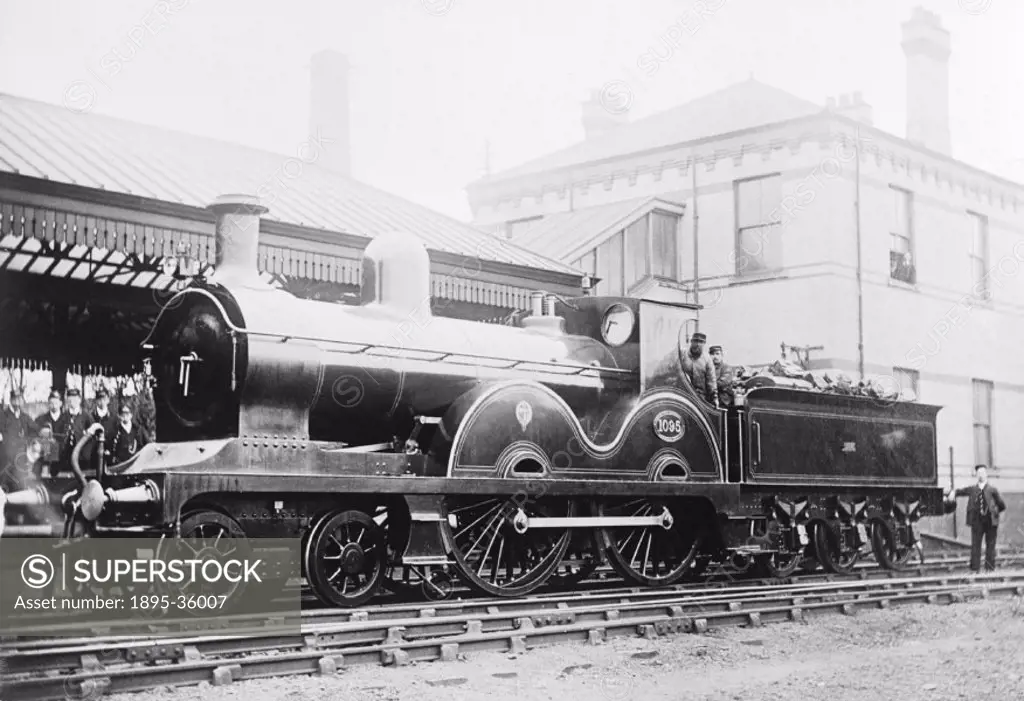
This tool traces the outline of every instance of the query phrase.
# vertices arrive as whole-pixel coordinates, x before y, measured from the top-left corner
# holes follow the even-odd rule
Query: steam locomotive
[[[788,576],[809,558],[831,572],[849,571],[869,548],[885,568],[904,568],[916,546],[915,524],[923,515],[942,513],[942,490],[938,485],[935,421],[939,407],[773,387],[751,389],[738,407],[712,407],[684,380],[679,367],[699,307],[634,299],[587,296],[565,300],[534,294],[532,315],[515,327],[460,321],[431,314],[430,261],[418,238],[399,234],[377,236],[363,252],[362,302],[358,307],[300,299],[260,281],[257,271],[259,216],[267,211],[255,199],[227,195],[215,202],[217,266],[211,281],[191,284],[165,305],[143,346],[155,381],[157,439],[126,463],[103,468],[70,498],[92,536],[160,535],[175,538],[301,538],[303,573],[318,598],[333,606],[356,606],[376,596],[392,568],[452,568],[474,589],[495,596],[521,596],[550,581],[574,552],[605,560],[628,581],[653,586],[672,584],[716,561],[756,566],[771,576]]]

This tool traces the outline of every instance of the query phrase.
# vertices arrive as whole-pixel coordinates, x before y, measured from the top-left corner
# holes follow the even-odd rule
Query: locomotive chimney
[[[215,244],[215,271],[210,280],[219,284],[250,285],[260,285],[258,265],[258,255],[260,216],[269,211],[267,207],[262,206],[258,197],[244,194],[226,194],[219,196],[208,208],[216,215]]]

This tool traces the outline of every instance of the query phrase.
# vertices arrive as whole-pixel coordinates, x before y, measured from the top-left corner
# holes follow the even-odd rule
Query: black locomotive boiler
[[[144,345],[155,381],[157,439],[126,463],[103,469],[74,500],[94,536],[140,534],[245,538],[302,537],[304,575],[319,598],[332,605],[360,605],[376,595],[391,569],[453,567],[468,584],[491,595],[520,596],[545,584],[573,548],[604,558],[628,580],[651,585],[671,584],[715,561],[750,562],[777,576],[792,572],[809,556],[833,572],[848,570],[868,548],[885,567],[903,567],[915,545],[914,523],[925,513],[942,513],[935,439],[937,407],[772,387],[749,391],[742,406],[719,410],[705,403],[681,377],[678,366],[698,308],[626,298],[540,299],[521,328],[431,316],[430,264],[418,238],[397,234],[374,238],[363,255],[362,305],[342,305],[300,299],[261,282],[257,273],[259,215],[267,210],[243,196],[225,196],[215,202],[217,269],[210,281],[193,283],[165,305]]]

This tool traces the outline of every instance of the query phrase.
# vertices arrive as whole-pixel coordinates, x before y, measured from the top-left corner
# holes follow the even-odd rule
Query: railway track
[[[733,586],[770,586],[783,584],[846,581],[857,579],[906,577],[955,572],[966,568],[969,560],[956,553],[941,553],[924,564],[898,572],[884,569],[873,563],[860,563],[853,573],[844,575],[820,572],[799,574],[781,579],[765,579],[725,566],[715,566],[693,580],[655,590],[629,585],[608,568],[599,569],[591,578],[572,589],[578,596],[648,596],[655,592],[701,592],[710,588],[723,588]],[[509,606],[519,602],[526,605],[549,599],[558,601],[565,597],[566,590],[556,588],[542,589],[525,598],[509,599],[488,598],[464,586],[455,584],[444,601],[425,603],[422,597],[400,592],[380,597],[374,605],[356,609],[327,608],[303,587],[298,586],[304,622],[339,623],[355,620],[383,620],[418,615],[417,611],[456,608],[485,612],[494,605]],[[198,634],[196,621],[190,619],[164,620],[154,619],[148,630],[151,635],[184,634]],[[89,638],[79,638],[84,643],[101,639],[107,641],[136,640],[146,635],[135,633],[118,635],[115,624],[108,628],[92,630]],[[263,617],[247,616],[226,616],[218,619],[225,630],[230,627],[261,628]],[[37,627],[39,641],[30,644],[55,646],[74,645],[79,642]],[[28,638],[17,640],[0,639],[0,658],[11,649],[23,649]],[[1003,553],[999,560],[1007,566],[1024,566],[1024,554]],[[206,619],[202,625],[203,631],[210,631],[210,620]]]
[[[732,625],[759,625],[832,612],[851,614],[865,608],[883,608],[911,603],[948,603],[969,598],[998,595],[1024,596],[1024,569],[968,577],[947,573],[928,576],[850,577],[843,581],[797,581],[769,586],[741,583],[707,592],[683,587],[665,590],[625,590],[531,597],[527,599],[454,602],[425,606],[376,607],[357,611],[316,611],[304,613],[302,631],[294,634],[186,636],[128,640],[120,638],[14,643],[0,649],[5,666],[2,698],[7,701],[36,699],[97,698],[105,693],[149,690],[156,687],[193,685],[204,681],[219,685],[241,680],[297,674],[333,674],[345,666],[357,664],[401,665],[414,660],[454,659],[460,653],[490,650],[515,651],[566,641],[599,642],[609,636],[638,635],[649,637],[682,632],[703,632],[710,628]]]

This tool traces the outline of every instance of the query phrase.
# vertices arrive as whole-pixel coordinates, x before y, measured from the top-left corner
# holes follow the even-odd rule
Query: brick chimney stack
[[[314,54],[311,61],[311,78],[309,128],[309,138],[316,139],[318,134],[323,135],[325,145],[319,152],[316,163],[347,176],[351,175],[350,116],[349,99],[349,62],[345,55],[335,51],[327,50]]]
[[[907,122],[907,139],[939,153],[950,155],[949,96],[949,81],[948,60],[951,52],[949,32],[943,28],[937,15],[923,8],[914,8],[911,19],[902,24],[903,39],[902,44],[906,58],[907,78],[906,100]]]

